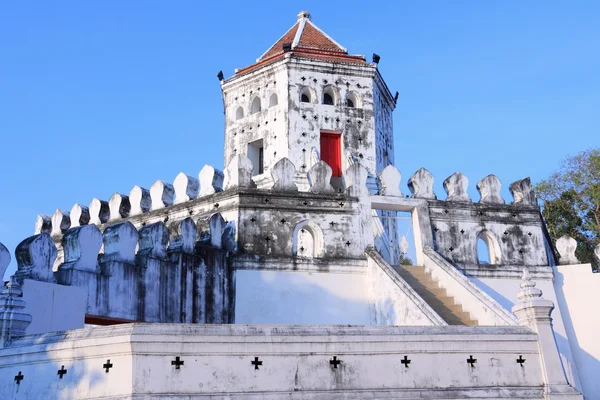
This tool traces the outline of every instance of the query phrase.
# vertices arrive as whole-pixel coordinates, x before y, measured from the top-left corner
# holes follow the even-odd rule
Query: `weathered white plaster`
[[[411,177],[408,182],[408,186],[414,198],[435,199],[436,197],[433,191],[433,185],[434,179],[432,175],[429,171],[424,168],[419,168]]]
[[[478,182],[476,187],[481,197],[479,202],[481,203],[504,204],[505,202],[500,194],[501,184],[500,180],[494,175],[490,174]]]
[[[488,399],[543,399],[542,367],[540,363],[537,336],[527,328],[406,327],[282,326],[146,324],[137,324],[77,330],[41,337],[17,339],[0,352],[0,370],[5,379],[0,380],[0,392],[8,394],[7,399],[35,399],[167,396],[174,399],[194,398],[267,399],[303,398],[308,399],[439,399],[483,398]],[[16,388],[13,378],[20,370],[25,379]],[[68,371],[62,380],[58,378],[57,372],[63,364]],[[178,369],[171,363],[176,356],[184,363]],[[520,355],[527,360],[523,367],[514,362]],[[466,361],[471,355],[478,360],[472,368]],[[263,362],[257,370],[251,362],[256,357]],[[329,363],[334,357],[342,362],[335,368]],[[112,366],[107,374],[103,367],[109,358]],[[411,361],[408,367],[401,363],[405,355]],[[18,367],[13,364],[16,357],[24,361]]]
[[[467,192],[468,183],[468,179],[460,172],[456,172],[445,180],[443,183],[444,188],[447,194],[446,201],[470,202],[471,201],[470,197]]]

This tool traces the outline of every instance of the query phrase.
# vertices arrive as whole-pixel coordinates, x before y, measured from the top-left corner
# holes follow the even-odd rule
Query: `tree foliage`
[[[595,259],[594,249],[600,242],[600,147],[584,151],[574,156],[568,156],[563,162],[559,170],[553,173],[549,178],[538,183],[535,187],[536,196],[542,201],[542,213],[545,219],[549,231],[554,241],[564,235],[570,236],[577,240],[578,246],[576,254],[581,262],[593,264],[597,266],[600,261]]]

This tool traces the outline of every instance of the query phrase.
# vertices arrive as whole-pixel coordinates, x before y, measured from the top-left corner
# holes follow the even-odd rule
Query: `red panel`
[[[325,161],[332,169],[332,175],[339,178],[342,174],[341,161],[341,133],[325,132],[321,132],[321,160]]]

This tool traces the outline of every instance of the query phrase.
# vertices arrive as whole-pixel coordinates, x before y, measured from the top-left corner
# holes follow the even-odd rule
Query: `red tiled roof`
[[[279,59],[283,56],[283,44],[289,44],[293,46],[289,52],[300,58],[305,58],[326,61],[355,64],[366,64],[363,56],[349,55],[346,50],[329,37],[310,21],[310,15],[306,12],[301,12],[298,16],[298,21],[274,44],[258,59],[256,63],[237,71],[237,75],[249,72],[259,67],[275,61]],[[302,29],[299,38],[296,38],[299,29]]]
[[[284,43],[292,43],[296,34],[299,24],[299,20],[295,25],[290,28],[275,44],[271,46],[267,52],[263,54],[257,62],[262,61],[275,55],[282,52],[282,48]]]
[[[341,52],[347,55],[347,51],[334,42],[330,39],[317,28],[309,21],[306,21],[298,46],[298,48],[308,48],[312,49],[325,50],[337,52]]]

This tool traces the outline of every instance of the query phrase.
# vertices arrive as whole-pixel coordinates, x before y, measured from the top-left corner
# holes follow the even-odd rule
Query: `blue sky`
[[[373,51],[381,55],[380,69],[391,90],[400,94],[394,120],[396,160],[405,180],[422,165],[435,175],[437,196],[444,198],[441,182],[457,170],[469,177],[471,197],[478,199],[475,183],[491,172],[504,183],[503,194],[510,201],[507,184],[526,175],[537,181],[552,173],[563,157],[600,144],[600,2],[522,1],[383,2],[323,1],[288,2],[112,1],[19,1],[0,4],[0,160],[0,240],[12,251],[21,240],[33,233],[36,214],[52,214],[56,208],[70,209],[76,202],[87,206],[95,196],[106,200],[115,192],[128,193],[135,184],[148,187],[157,179],[172,181],[180,170],[195,176],[206,163],[222,168],[223,114],[217,71],[231,77],[234,69],[249,65],[295,22],[298,11],[308,9],[314,23],[353,53],[371,57]],[[9,272],[16,268],[14,257]]]

